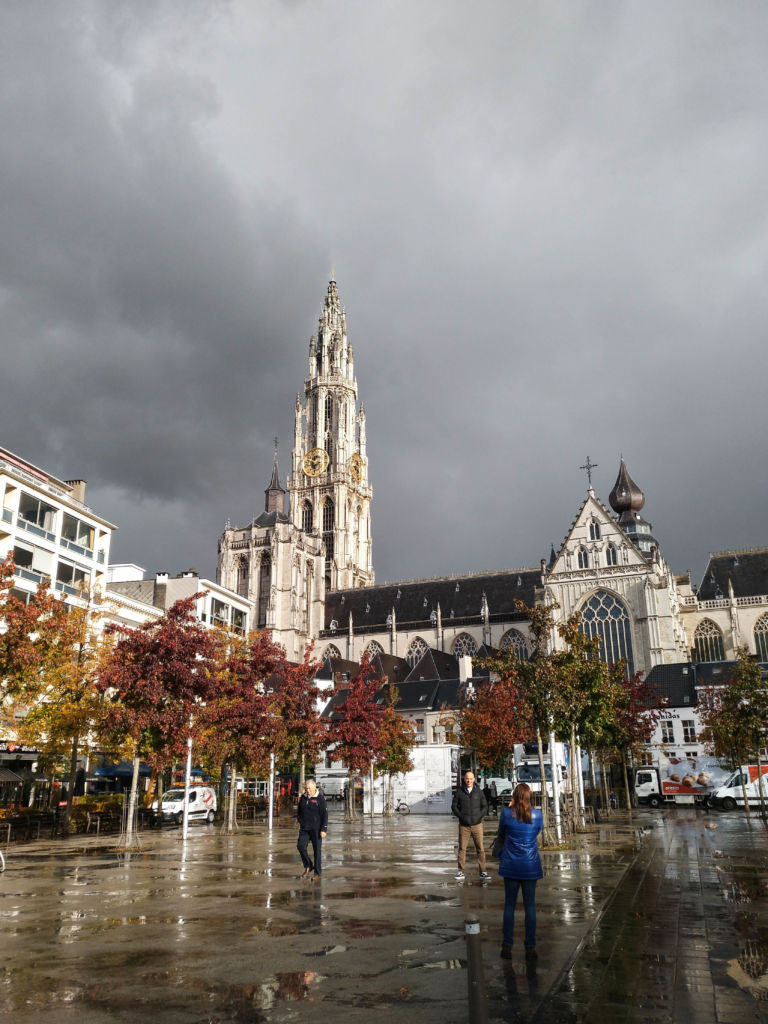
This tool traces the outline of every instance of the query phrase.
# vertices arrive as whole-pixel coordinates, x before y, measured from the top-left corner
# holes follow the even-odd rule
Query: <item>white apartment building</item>
[[[62,481],[7,450],[0,447],[0,559],[13,553],[16,570],[15,595],[26,601],[43,580],[49,580],[52,592],[76,601],[81,592],[103,593],[106,585],[111,536],[115,526],[97,515],[85,504],[85,480]]]

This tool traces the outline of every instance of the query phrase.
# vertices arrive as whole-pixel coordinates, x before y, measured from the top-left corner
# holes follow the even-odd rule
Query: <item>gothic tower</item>
[[[309,374],[305,381],[303,405],[299,394],[296,398],[292,473],[287,482],[290,499],[290,522],[306,534],[321,535],[325,550],[325,591],[332,591],[374,584],[370,522],[371,487],[368,481],[365,414],[363,405],[357,408],[358,387],[354,372],[353,350],[347,339],[346,314],[340,304],[336,282],[330,280],[316,335],[309,342]]]

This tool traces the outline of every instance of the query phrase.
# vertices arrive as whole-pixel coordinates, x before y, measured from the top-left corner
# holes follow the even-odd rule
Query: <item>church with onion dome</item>
[[[670,568],[643,512],[646,498],[621,457],[617,478],[606,505],[591,486],[592,463],[587,458],[588,491],[560,545],[536,566],[375,585],[371,528],[372,480],[376,470],[368,463],[365,411],[359,399],[353,352],[335,280],[329,283],[316,337],[311,337],[303,397],[296,395],[293,451],[286,490],[280,484],[276,453],[264,511],[244,526],[228,525],[219,541],[217,582],[253,601],[257,625],[269,628],[291,658],[300,659],[309,642],[330,672],[347,676],[366,651],[396,683],[471,679],[473,660],[492,650],[513,650],[523,659],[530,653],[530,627],[517,602],[557,604],[556,616],[564,620],[579,611],[584,631],[601,638],[604,657],[611,662],[625,657],[630,671],[658,676],[662,667],[725,662],[734,658],[738,647],[745,646],[762,662],[768,662],[768,549],[712,553],[700,585]]]

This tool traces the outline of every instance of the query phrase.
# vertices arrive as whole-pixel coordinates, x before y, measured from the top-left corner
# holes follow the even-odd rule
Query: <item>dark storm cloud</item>
[[[766,12],[712,2],[630,4],[460,3],[178,3],[25,5],[5,9],[2,35],[0,296],[4,347],[1,443],[62,476],[87,475],[91,504],[121,527],[114,555],[153,567],[214,569],[216,540],[226,518],[241,522],[260,510],[271,463],[271,437],[280,433],[283,476],[288,465],[293,407],[332,261],[348,319],[369,430],[375,564],[379,579],[537,563],[564,535],[586,491],[581,466],[588,453],[599,465],[593,484],[606,501],[622,452],[647,497],[646,512],[672,566],[701,572],[709,549],[767,543],[763,412],[766,233]]]

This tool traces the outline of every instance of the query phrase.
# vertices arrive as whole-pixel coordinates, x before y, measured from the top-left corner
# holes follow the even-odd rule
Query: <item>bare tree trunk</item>
[[[745,772],[741,771],[741,765],[740,768],[740,774],[742,791],[745,805],[745,811],[748,818],[750,817],[750,812],[749,801],[746,788],[746,780],[747,776]]]
[[[765,820],[766,814],[766,806],[763,788],[763,783],[762,766],[759,743],[758,745],[757,752],[758,782],[758,790],[759,796],[761,817]]]
[[[237,830],[237,777],[234,763],[230,765],[228,784],[226,823],[226,831],[231,834]]]
[[[621,751],[624,786],[626,797],[629,820],[632,821],[632,802],[630,793],[628,775],[626,757],[626,749]]]
[[[299,783],[299,794],[304,792],[306,777],[306,757],[303,743],[300,749],[300,760]]]
[[[347,778],[346,795],[345,820],[350,821],[354,820],[354,778],[351,772]]]
[[[133,770],[125,827],[124,844],[127,849],[133,844],[134,834],[134,819],[137,807],[140,758],[139,750],[137,749],[134,755],[133,764]]]
[[[610,809],[610,799],[608,785],[608,765],[606,759],[602,757],[601,762],[604,805],[606,809]]]
[[[595,771],[594,754],[593,750],[590,748],[588,752],[588,759],[590,775],[590,785],[592,796],[596,807],[600,803]]]
[[[536,731],[538,750],[538,756],[540,772],[541,801],[542,821],[543,829],[547,829],[549,825],[549,816],[548,799],[543,751],[543,741],[540,727],[537,725]],[[552,755],[550,751],[550,764],[552,760]]]
[[[579,780],[580,766],[578,762],[575,721],[570,723],[570,734],[569,743],[571,752],[570,761],[570,766],[571,786],[573,798],[573,827],[575,832],[577,825],[580,800],[579,799]]]
[[[77,775],[78,749],[79,745],[79,736],[76,735],[72,741],[70,760],[67,800],[62,823],[62,831],[65,835],[69,834],[75,784]]]

